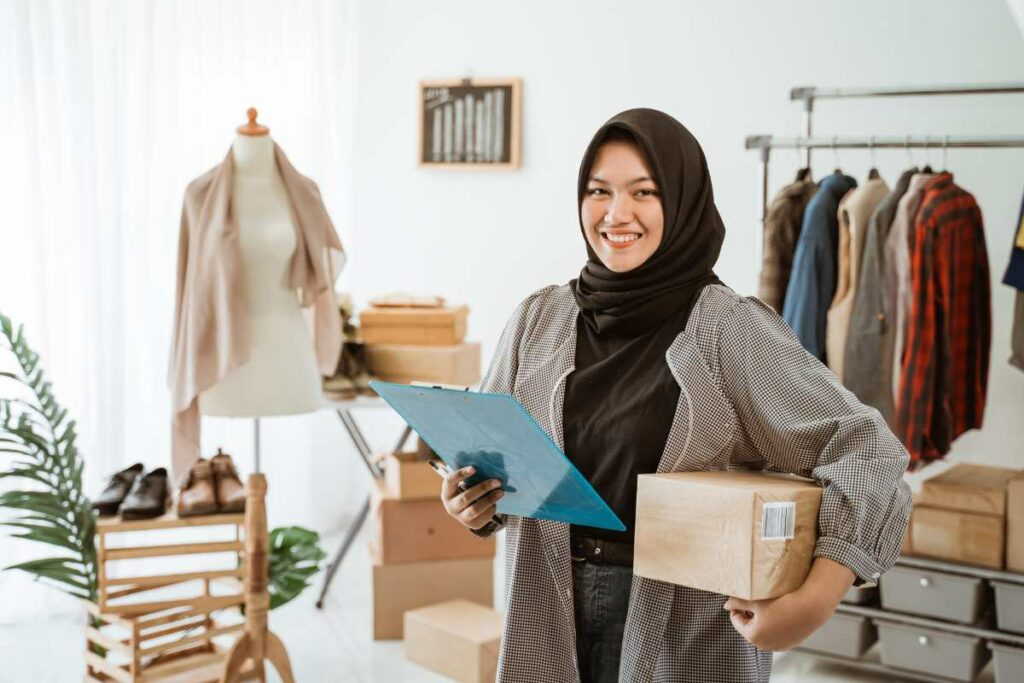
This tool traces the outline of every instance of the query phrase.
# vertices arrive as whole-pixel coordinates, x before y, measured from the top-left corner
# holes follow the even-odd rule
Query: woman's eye
[[[591,188],[586,191],[589,196],[596,196],[608,194],[603,188]]]
[[[650,197],[657,196],[657,191],[650,189],[641,189],[636,192],[638,197],[645,198]]]

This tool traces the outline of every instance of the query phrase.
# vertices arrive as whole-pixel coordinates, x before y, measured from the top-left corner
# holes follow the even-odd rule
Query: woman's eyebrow
[[[644,182],[653,182],[653,179],[647,176],[643,176],[629,181],[628,185],[635,185]],[[609,183],[601,178],[597,176],[592,176],[589,181],[607,185]]]

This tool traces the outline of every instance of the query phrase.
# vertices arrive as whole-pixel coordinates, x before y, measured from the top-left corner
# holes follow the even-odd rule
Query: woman
[[[442,499],[449,513],[480,536],[506,528],[506,621],[499,662],[500,681],[769,681],[772,651],[793,647],[826,621],[851,583],[874,582],[897,558],[909,512],[910,492],[901,478],[909,458],[876,410],[861,405],[821,363],[806,353],[785,323],[758,299],[741,297],[720,283],[713,271],[724,236],[703,151],[689,132],[672,117],[652,109],[635,109],[616,115],[597,132],[584,155],[578,180],[579,215],[590,258],[576,281],[539,290],[520,304],[507,325],[481,389],[517,397],[630,528],[623,534],[513,516],[491,521],[501,491],[494,479],[460,492],[458,484],[473,473],[471,467],[452,473],[443,484]],[[814,564],[802,588],[776,599],[750,602],[634,576],[630,568],[638,473],[724,469],[728,466],[769,467],[813,478],[824,487]]]

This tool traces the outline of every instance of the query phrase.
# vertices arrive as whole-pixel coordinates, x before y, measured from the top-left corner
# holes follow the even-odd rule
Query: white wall
[[[822,3],[811,0],[779,2],[557,2],[529,0],[503,5],[457,0],[429,3],[356,0],[351,17],[354,45],[350,176],[339,221],[351,261],[341,285],[356,290],[358,300],[392,289],[439,293],[471,307],[470,337],[482,341],[487,358],[514,305],[537,287],[574,278],[586,259],[575,207],[575,177],[581,152],[595,129],[616,111],[637,106],[660,107],[683,121],[702,143],[712,171],[718,206],[728,229],[718,274],[742,294],[756,290],[759,201],[758,156],[743,149],[744,136],[751,133],[800,134],[801,108],[787,99],[791,85],[885,85],[1024,80],[1024,42],[1005,3],[884,2]],[[984,429],[957,442],[954,456],[1024,466],[1024,375],[1007,364],[1012,291],[1000,284],[1021,197],[1023,151],[952,150],[947,161],[957,181],[976,195],[985,215],[993,282],[994,335],[989,403]],[[421,170],[416,167],[416,98],[419,79],[463,77],[517,76],[524,79],[524,162],[520,171],[506,173]],[[1023,134],[1024,96],[821,102],[815,124],[818,134]],[[772,166],[771,191],[789,181],[797,160],[794,152],[779,151]],[[903,150],[876,152],[882,175],[892,184],[908,160]],[[863,180],[869,166],[868,153],[841,152],[843,170]],[[835,163],[829,151],[817,153],[816,178],[831,171]]]

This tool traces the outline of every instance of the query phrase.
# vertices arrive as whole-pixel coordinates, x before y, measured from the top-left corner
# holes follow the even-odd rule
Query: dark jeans
[[[582,683],[616,683],[619,679],[619,666],[621,649],[633,575],[632,567],[573,560],[573,576],[577,657]]]

